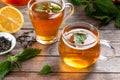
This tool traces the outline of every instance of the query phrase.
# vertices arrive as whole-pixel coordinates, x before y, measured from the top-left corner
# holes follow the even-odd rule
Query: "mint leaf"
[[[120,10],[120,5],[116,5],[119,10]]]
[[[49,66],[48,64],[46,65],[40,70],[39,74],[44,75],[42,74],[47,74],[51,72],[52,72],[52,70],[51,66]]]
[[[48,3],[48,9],[52,9],[52,7],[50,3]]]
[[[87,37],[86,34],[80,33],[75,33],[74,36],[74,41],[76,45],[83,44]]]
[[[118,13],[117,7],[116,7],[112,1],[113,0],[94,0],[93,2],[93,6],[95,10],[103,13],[107,15],[114,16],[116,16]]]
[[[92,12],[90,4],[87,4],[86,8],[85,6],[85,11],[88,16],[91,16]]]
[[[59,12],[61,9],[61,7],[59,6],[53,6],[52,9],[53,12]]]
[[[20,65],[18,61],[20,60],[21,61],[25,61],[32,58],[33,57],[40,53],[41,50],[37,49],[29,48],[24,49],[21,53],[20,53],[13,56],[11,55],[10,55],[7,57],[9,58],[4,61],[0,63],[0,80],[2,80],[5,76],[6,74],[13,70],[14,67],[19,68],[20,68]]]
[[[19,54],[15,56],[19,59],[17,60],[24,61],[25,61],[29,59],[34,57],[35,56],[40,53],[41,50],[37,49],[29,48],[24,49],[20,54]]]
[[[101,24],[100,22],[99,26],[100,27],[109,23],[112,18],[108,16],[92,16],[95,18],[101,20]]]
[[[46,10],[45,6],[40,6],[36,8],[35,7],[35,11],[40,12],[44,12]]]
[[[112,3],[115,1],[111,0],[70,0],[73,4],[78,6],[82,5],[86,5],[85,10],[85,11],[87,15],[96,19],[98,19],[102,22],[98,25],[101,26],[108,24],[111,20],[115,20],[115,26],[118,28],[120,28],[120,15],[119,17],[120,13],[120,10],[119,12],[120,8],[120,5],[118,4]]]
[[[12,66],[14,66],[18,69],[20,69],[20,65],[18,61],[18,58],[17,57],[12,55],[8,55],[8,59],[7,60],[11,62]]]
[[[2,80],[4,76],[12,70],[12,65],[10,61],[6,60],[0,63],[0,80]]]
[[[93,2],[93,6],[95,10],[95,11],[92,12],[91,16],[97,19],[101,20],[101,23],[98,25],[101,26],[108,24],[111,20],[115,18],[118,13],[118,9],[117,8],[112,1],[113,0],[101,0],[103,1],[99,0],[94,0]]]

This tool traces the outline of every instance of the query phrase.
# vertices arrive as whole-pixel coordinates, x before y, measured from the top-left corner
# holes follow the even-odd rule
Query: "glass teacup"
[[[57,40],[57,36],[59,28],[64,21],[64,19],[67,18],[63,16],[65,16],[64,12],[66,7],[69,7],[69,15],[68,13],[67,17],[73,14],[74,8],[72,4],[70,3],[66,3],[62,0],[30,0],[29,4],[28,5],[30,18],[34,28],[36,35],[36,39],[39,43],[44,44],[51,44],[56,42]]]
[[[100,40],[99,33],[98,29],[92,25],[88,23],[82,22],[77,22],[75,23],[67,25],[64,29],[63,29],[59,43],[59,53],[63,61],[70,66],[77,68],[85,68],[93,64],[99,59],[107,60],[113,57],[115,53],[115,51],[113,47],[107,42],[109,41],[104,40]],[[101,55],[101,47],[100,49],[101,44],[103,44],[110,48],[113,52],[112,55],[108,56],[105,56]],[[77,44],[76,43],[76,42],[80,42],[81,40],[81,43]]]

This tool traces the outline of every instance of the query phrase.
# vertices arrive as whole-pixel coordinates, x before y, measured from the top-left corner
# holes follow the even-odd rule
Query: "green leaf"
[[[18,60],[16,56],[10,55],[8,55],[8,59],[6,59],[12,63],[17,62],[17,60]]]
[[[48,9],[52,9],[52,7],[50,3],[48,3]]]
[[[46,65],[40,70],[39,74],[44,75],[42,74],[47,74],[51,72],[52,72],[52,70],[51,66],[49,66],[48,64]]]
[[[41,50],[39,49],[27,48],[23,50],[24,51],[19,54],[15,56],[19,57],[18,58],[18,60],[23,61],[25,61],[32,58],[40,53]]]
[[[86,8],[85,6],[85,11],[88,16],[91,16],[92,14],[92,12],[90,4],[87,4]]]
[[[59,12],[61,9],[61,7],[59,6],[53,6],[52,11],[55,12]]]
[[[24,49],[23,52],[20,53],[13,56],[11,55],[10,55],[7,57],[9,58],[4,61],[0,63],[0,80],[2,80],[6,74],[13,70],[14,67],[19,68],[20,68],[20,64],[19,64],[18,60],[22,61],[26,61],[26,60],[30,59],[40,53],[41,50],[40,49],[26,48],[28,49]]]
[[[0,63],[0,80],[2,80],[4,76],[12,70],[12,66],[10,61],[6,60]]]
[[[80,6],[82,4],[81,1],[82,0],[71,0],[71,2],[73,5]]]
[[[83,44],[87,37],[86,34],[80,33],[75,33],[74,36],[74,41],[76,45]]]
[[[44,6],[40,6],[36,8],[35,7],[35,11],[40,12],[44,12],[46,9],[46,7]]]
[[[94,16],[94,18],[101,20],[101,24],[100,22],[99,26],[100,27],[109,23],[112,18],[111,18],[108,16]]]
[[[12,65],[16,67],[16,69],[20,70],[20,63],[18,62],[14,62]]]
[[[120,11],[118,15],[116,18],[115,22],[115,26],[118,28],[120,28]]]
[[[20,65],[18,61],[18,58],[17,57],[12,55],[8,55],[8,59],[7,60],[11,62],[12,66],[14,66],[18,69],[20,69]]]
[[[93,5],[93,6],[95,10],[103,13],[107,15],[114,16],[116,16],[118,13],[118,9],[117,8],[112,1],[113,0],[94,0]]]
[[[120,5],[116,5],[119,10],[120,10]]]

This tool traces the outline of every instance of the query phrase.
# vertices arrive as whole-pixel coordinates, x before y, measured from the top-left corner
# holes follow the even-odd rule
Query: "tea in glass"
[[[17,6],[24,6],[28,4],[29,0],[0,0],[3,2],[7,4],[9,4]]]
[[[95,63],[98,59],[103,60],[107,60],[112,59],[115,55],[115,51],[114,47],[111,46],[109,42],[110,41],[104,40],[100,40],[99,35],[98,29],[92,25],[88,23],[82,22],[76,22],[72,24],[70,24],[64,28],[62,33],[61,36],[59,43],[58,50],[59,48],[59,53],[63,61],[70,66],[77,68],[85,68]],[[101,51],[100,44],[101,46],[101,44],[106,46],[112,50],[112,54],[104,55],[100,53]]]
[[[99,34],[97,32],[96,28],[94,29],[95,28],[91,29],[93,28],[90,29],[86,27],[90,25],[87,24],[83,25],[83,23],[80,23],[80,25],[76,25],[79,23],[75,23],[77,24],[73,26],[71,25],[66,27],[63,31],[62,35],[60,39],[59,46],[59,52],[61,57],[65,63],[73,67],[78,68],[83,68],[87,67],[96,62],[100,54],[100,50],[99,37],[98,38]],[[75,34],[83,34],[81,35],[85,34],[86,36],[86,37],[85,41],[80,44],[75,44]]]
[[[56,0],[56,2],[53,0],[37,0],[36,2],[32,0],[31,1],[28,5],[30,18],[34,28],[36,35],[38,43],[39,42],[43,44],[51,44],[55,42],[56,42],[59,28],[61,25],[63,21],[64,14],[65,2],[64,4],[63,0]]]

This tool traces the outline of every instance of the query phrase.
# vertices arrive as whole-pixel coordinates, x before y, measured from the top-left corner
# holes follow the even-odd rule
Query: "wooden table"
[[[84,69],[76,69],[66,65],[65,62],[64,64],[60,58],[57,47],[58,47],[58,42],[54,44],[50,45],[42,45],[37,42],[34,43],[31,47],[35,48],[39,48],[42,49],[41,53],[37,56],[25,62],[22,62],[21,65],[21,69],[20,71],[16,70],[16,69],[8,74],[4,79],[5,80],[120,80],[120,42],[120,30],[115,28],[114,25],[114,20],[107,25],[103,27],[99,28],[100,34],[101,39],[105,39],[109,40],[115,49],[116,53],[116,57],[108,61],[98,61],[92,66],[88,68]],[[64,25],[71,23],[71,22],[82,21],[88,22],[96,26],[99,24],[99,21],[93,19],[85,15],[84,8],[85,7],[75,7],[75,13],[66,21]],[[29,19],[28,12],[27,14],[27,9],[21,9],[19,10],[23,13],[25,21],[23,28],[18,32],[14,34],[12,34],[16,37],[20,35],[24,32],[30,31],[34,29],[33,28]],[[47,64],[51,65],[53,69],[52,68],[53,72],[52,73],[45,75],[39,75],[38,73],[41,68]],[[16,47],[13,49],[11,53],[14,54],[21,51],[22,49],[22,47],[17,43]],[[0,55],[0,61],[3,61],[5,58],[6,60],[6,55],[2,55],[1,57]],[[112,52],[106,47],[102,49],[107,51],[104,52],[107,54],[110,52]],[[1,2],[0,3],[0,7],[5,6],[7,6]],[[60,28],[60,32],[62,29],[63,28]],[[35,36],[34,32],[32,35]]]

